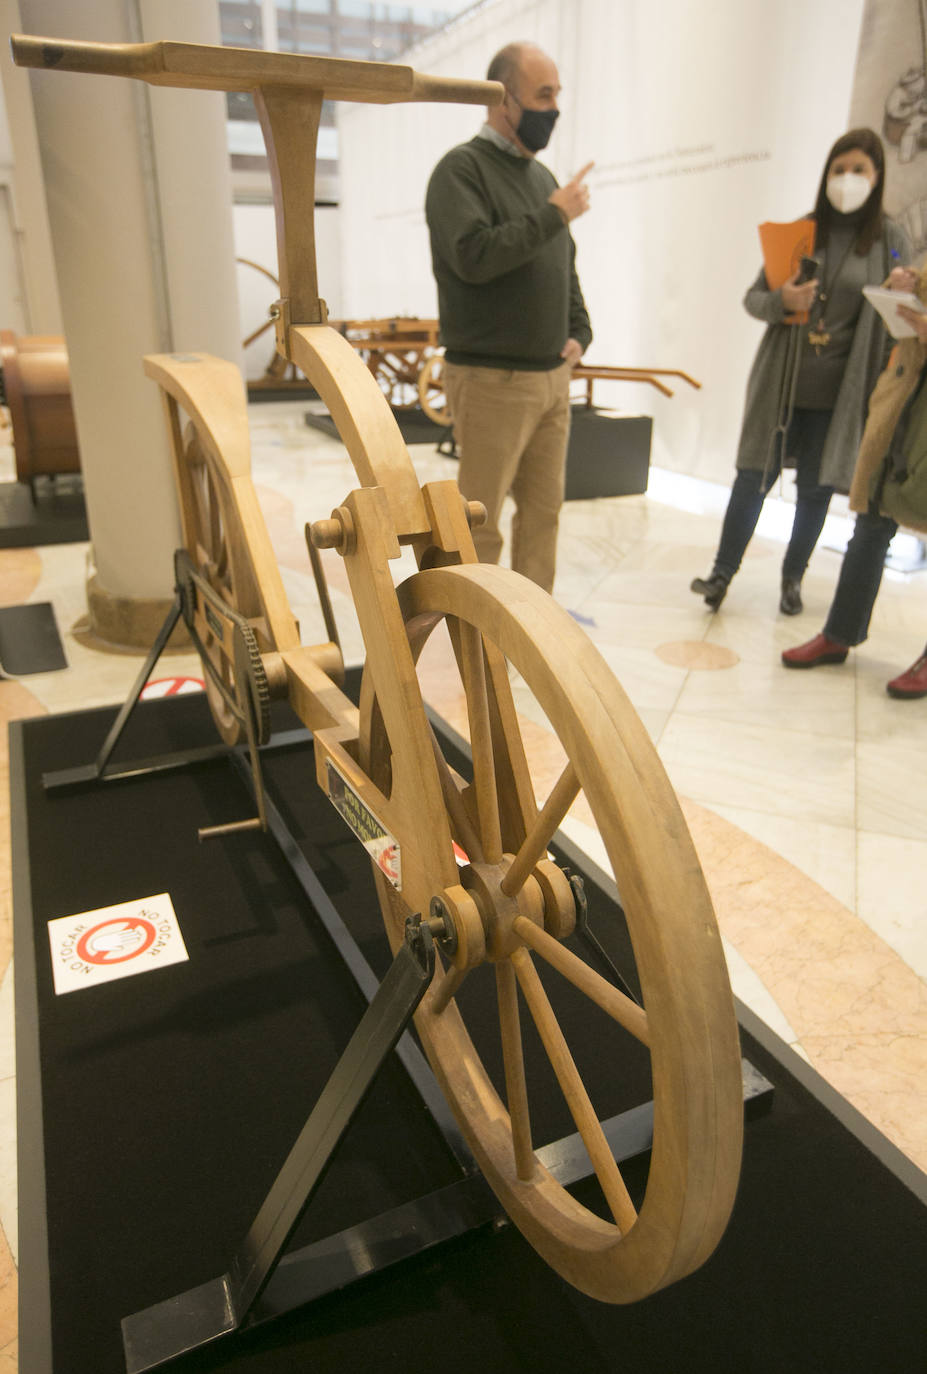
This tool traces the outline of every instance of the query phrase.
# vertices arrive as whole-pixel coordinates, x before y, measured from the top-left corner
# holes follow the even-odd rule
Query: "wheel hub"
[[[474,900],[483,925],[487,959],[493,963],[506,959],[524,943],[511,929],[517,916],[525,916],[539,926],[544,926],[544,903],[540,888],[533,876],[527,879],[515,896],[508,896],[500,886],[513,861],[513,855],[507,854],[500,864],[472,863],[462,870],[461,877],[462,884]]]

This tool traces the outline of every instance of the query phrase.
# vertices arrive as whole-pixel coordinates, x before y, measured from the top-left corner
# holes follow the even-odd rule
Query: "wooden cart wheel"
[[[417,350],[403,352],[394,350],[387,352],[375,352],[369,356],[368,365],[391,407],[398,410],[411,410],[418,404],[417,382],[421,353]]]
[[[436,892],[431,914],[450,912],[458,944],[445,953],[415,1020],[433,1069],[488,1180],[512,1219],[552,1268],[585,1293],[610,1303],[635,1301],[692,1271],[711,1254],[729,1218],[738,1179],[742,1137],[742,1079],[737,1026],[719,933],[701,870],[674,794],[643,725],[597,651],[568,614],[530,582],[498,567],[473,564],[423,570],[397,589],[417,671],[430,634],[444,621],[454,644],[470,725],[474,781],[468,786],[454,772],[432,740],[452,835],[470,859],[460,870],[460,887]],[[567,940],[575,914],[569,882],[547,857],[547,844],[580,791],[593,815],[621,894],[643,1000],[643,1009],[574,952]],[[653,1148],[643,1197],[632,1197],[610,1150],[585,1087],[583,1062],[601,1060],[617,1036],[629,1054],[649,1050],[654,1106]],[[602,1188],[602,1215],[573,1198],[537,1160],[531,1133],[532,1084],[525,1081],[521,1035],[538,1036]],[[521,674],[560,742],[563,764],[554,783],[537,777],[512,706],[506,660]],[[568,995],[582,994],[602,1025],[594,1044],[567,1045],[556,1004],[539,976],[538,965],[557,970]],[[361,698],[361,761],[384,792],[391,791],[390,750],[369,674]],[[468,1022],[468,993],[494,972],[498,1002],[489,1030]],[[407,914],[401,895],[377,871],[378,889],[391,944],[397,946]],[[415,817],[415,796],[393,798],[400,809]],[[624,1049],[619,1048],[611,1072],[620,1082]]]
[[[253,571],[234,513],[235,507],[225,485],[225,480],[191,422],[184,429],[180,477],[181,515],[186,547],[196,570],[226,604],[249,620],[259,621],[262,611]],[[228,745],[235,745],[245,738],[245,729],[206,670],[204,674],[208,702],[221,737]],[[204,650],[225,688],[234,695],[236,691],[234,659],[222,635],[209,628],[208,616]]]
[[[444,387],[443,371],[444,355],[436,353],[430,356],[419,374],[418,383],[418,396],[421,409],[433,422],[445,426],[450,426],[452,422]]]

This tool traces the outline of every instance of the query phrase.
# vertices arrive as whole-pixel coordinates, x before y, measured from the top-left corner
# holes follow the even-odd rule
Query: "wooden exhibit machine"
[[[565,1280],[602,1302],[631,1303],[690,1273],[711,1255],[728,1221],[740,1173],[744,1091],[738,1030],[718,927],[691,837],[648,734],[602,657],[572,618],[539,588],[509,570],[477,563],[469,526],[483,514],[450,480],[420,486],[386,398],[353,346],[329,325],[317,290],[313,229],[314,148],[322,100],[498,102],[501,85],[418,75],[408,67],[172,43],[103,45],[14,36],[11,46],[18,65],[127,76],[163,85],[252,92],[264,130],[275,193],[282,295],[275,312],[278,351],[304,373],[328,407],[357,472],[358,486],[330,516],[306,526],[312,547],[338,549],[346,569],[366,649],[359,710],[340,690],[341,659],[336,643],[301,646],[251,480],[246,404],[240,374],[230,363],[199,355],[152,355],[144,366],[162,390],[173,448],[185,546],[178,556],[178,602],[200,649],[216,725],[227,744],[249,737],[257,784],[270,700],[285,698],[314,737],[316,780],[367,843],[394,962],[227,1274],[124,1321],[128,1368],[142,1370],[260,1318],[275,1265],[343,1128],[344,1097],[359,1097],[412,1014],[425,1053],[471,1151],[499,1201],[530,1243]],[[649,1052],[653,1101],[652,1145],[645,1193],[633,1201],[536,969],[540,959]],[[583,906],[581,891],[547,855],[556,830],[581,792],[594,818],[618,885],[636,961],[642,1005],[566,946]],[[577,1202],[534,1147],[520,1023],[525,1011],[536,1028],[605,1197],[600,1214]],[[467,783],[448,762],[425,710],[416,665],[429,638],[442,625],[451,638],[469,718],[473,779]],[[495,979],[505,1090],[503,1101],[475,1047],[455,996],[466,979]],[[553,787],[536,780],[509,684],[509,664],[523,676],[561,743],[566,762]],[[388,564],[410,545],[419,569],[396,588]],[[383,1042],[377,1060],[361,1032],[372,1024]]]

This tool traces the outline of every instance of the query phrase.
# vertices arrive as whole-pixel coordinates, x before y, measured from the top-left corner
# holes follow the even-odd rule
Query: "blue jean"
[[[880,585],[888,547],[898,527],[896,522],[888,516],[859,513],[843,559],[837,586],[823,633],[837,644],[850,647],[863,643],[867,636],[871,615]]]
[[[796,463],[797,501],[791,534],[782,565],[782,579],[800,581],[822,530],[834,488],[819,485],[820,462],[832,415],[831,411],[795,409],[785,440],[785,451]],[[781,462],[777,455],[765,474],[757,470],[738,469],[723,522],[720,542],[712,573],[720,573],[729,581],[739,569],[743,556],[755,530],[766,494],[779,474]]]

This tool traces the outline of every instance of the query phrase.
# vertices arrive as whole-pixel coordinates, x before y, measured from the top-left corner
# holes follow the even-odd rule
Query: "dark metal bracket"
[[[42,782],[46,792],[75,788],[98,782],[120,781],[156,773],[164,773],[227,756],[231,747],[223,743],[110,765],[110,759],[153,671],[179,619],[183,617],[193,635],[194,631],[184,588],[184,575],[189,585],[200,583],[184,550],[175,552],[175,594],[173,603],[137,677],[106,737],[97,758],[92,764],[43,773]],[[199,840],[224,834],[256,829],[266,829],[263,782],[257,733],[253,712],[247,704],[243,712],[243,722],[252,763],[252,785],[256,800],[257,816],[226,824],[200,829]],[[236,637],[235,648],[236,676],[244,682],[247,670],[247,657],[240,642]],[[208,660],[203,658],[204,669],[213,672]],[[226,613],[234,618],[238,615],[227,608]]]
[[[286,1246],[310,1202],[342,1138],[422,998],[434,973],[434,950],[430,931],[413,918],[407,925],[406,938],[341,1057],[227,1271],[220,1277],[123,1319],[123,1339],[128,1374],[138,1374],[248,1325]],[[272,1297],[268,1315],[275,1315],[280,1299]]]
[[[108,733],[95,761],[91,764],[43,773],[42,782],[46,791],[77,787],[91,783],[132,777],[179,768],[191,763],[218,757],[228,752],[226,745],[213,745],[180,753],[138,760],[122,765],[108,767],[110,758],[152,672],[183,612],[182,593],[177,588],[172,606],[130,691]]]

